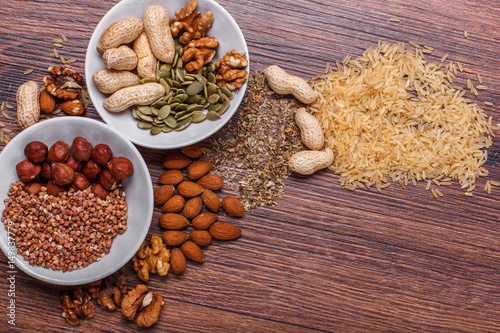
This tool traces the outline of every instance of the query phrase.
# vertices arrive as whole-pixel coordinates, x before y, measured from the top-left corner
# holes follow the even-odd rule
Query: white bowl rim
[[[147,178],[151,179],[149,170],[142,156],[135,146],[124,136],[110,126],[100,121],[91,118],[66,116],[44,120],[29,127],[18,134],[8,143],[0,153],[0,161],[12,148],[16,142],[23,139],[23,137],[50,123],[67,123],[75,123],[86,122],[94,126],[98,126],[107,131],[109,130],[122,139],[124,144],[129,148],[137,155],[142,167],[146,172]],[[57,285],[65,285],[70,286],[90,283],[104,278],[117,271],[127,264],[142,244],[142,241],[136,244],[130,251],[128,255],[123,257],[111,267],[95,275],[91,278],[82,278],[69,280],[54,278],[49,278],[41,274],[34,272],[28,262],[19,254],[15,253],[15,266],[27,274],[41,281]],[[149,221],[140,234],[141,241],[145,239],[149,231],[154,209],[151,207],[147,212],[147,216],[145,216],[145,221]],[[0,237],[0,247],[10,262],[6,241],[8,238]],[[153,187],[152,182],[148,188],[148,196],[153,199]],[[85,268],[74,271],[75,272],[80,272],[91,266],[91,264]],[[0,221],[0,226],[4,229],[4,223]],[[60,273],[69,275],[73,272],[62,273]],[[4,206],[2,206],[2,213]]]
[[[134,143],[143,147],[157,149],[174,149],[179,148],[203,141],[211,136],[224,127],[231,119],[238,109],[244,97],[247,86],[247,81],[240,87],[241,94],[238,98],[237,106],[232,110],[227,110],[224,114],[227,118],[219,124],[212,127],[209,131],[205,131],[204,134],[191,140],[179,141],[173,144],[166,143],[164,144],[153,144],[140,140],[128,135],[128,133],[124,133],[127,138]],[[90,52],[98,52],[90,47],[91,41],[100,39],[100,30],[104,24],[105,20],[128,5],[129,2],[138,0],[122,0],[110,9],[103,17],[95,28],[87,47],[85,65],[85,72],[87,80],[87,87],[92,86],[92,89],[98,90],[91,78],[92,75],[88,75],[91,71],[91,56]],[[248,63],[246,67],[247,72],[250,73],[250,56],[245,38],[239,26],[232,16],[219,4],[213,0],[202,0],[226,13],[229,19],[237,28],[236,32],[241,40],[244,46],[242,53],[246,54]],[[101,106],[97,106],[92,102],[95,109],[104,122],[115,129],[120,130],[121,128],[116,127],[111,120],[109,112]],[[169,0],[151,0],[152,4],[161,4],[161,2]],[[92,100],[92,90],[89,90],[90,99]],[[157,135],[167,135],[170,133],[161,133]]]

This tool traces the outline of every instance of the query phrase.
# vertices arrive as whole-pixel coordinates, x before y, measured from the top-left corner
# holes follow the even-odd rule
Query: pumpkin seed
[[[181,58],[179,56],[179,58],[176,65],[178,69],[179,68],[182,68],[183,66],[183,62]]]
[[[219,116],[222,116],[227,110],[230,104],[229,100],[225,100],[218,112]]]
[[[151,110],[154,116],[158,116],[159,112],[159,109],[155,107],[151,107]]]
[[[207,110],[209,111],[213,111],[216,112],[221,108],[222,104],[220,103],[215,103],[217,104],[212,104],[208,106]]]
[[[191,104],[193,105],[189,105],[187,109],[186,110],[186,111],[191,112],[195,111],[199,111],[203,110],[203,106],[198,104]]]
[[[159,79],[161,79],[170,78],[171,76],[171,75],[170,71],[162,71],[164,72],[159,72],[157,75]]]
[[[219,101],[220,97],[217,93],[213,93],[215,94],[210,95],[207,100],[209,102],[207,103],[213,104],[217,103]]]
[[[177,67],[175,71],[176,75],[176,76],[179,80],[181,82],[185,81],[184,80],[185,72],[182,68],[178,67]]]
[[[186,94],[179,94],[175,97],[177,98],[182,102],[184,102],[190,97]]]
[[[179,103],[179,104],[183,102],[176,96],[173,98],[173,102],[175,103]]]
[[[153,123],[154,127],[155,126],[161,127],[165,125],[163,121],[156,117],[155,116]]]
[[[195,80],[195,76],[191,74],[186,74],[185,76],[185,80],[195,81],[193,80]]]
[[[183,103],[178,105],[174,108],[174,110],[180,112],[178,111],[183,111],[187,109],[188,105]]]
[[[177,125],[177,120],[171,115],[169,115],[164,121],[166,125],[172,128],[175,128]]]
[[[206,116],[207,119],[213,121],[220,119],[220,117],[218,113],[214,111],[209,111]]]
[[[211,83],[215,83],[216,82],[215,75],[215,74],[210,72],[210,73],[207,74],[207,81]]]
[[[162,127],[162,131],[165,133],[173,131],[174,129],[170,127],[166,126],[164,127]]]
[[[192,104],[197,103],[200,101],[201,97],[198,95],[192,95],[194,96],[189,96],[184,102],[188,104]]]
[[[139,112],[136,110],[138,109],[134,107],[132,110],[132,114],[135,119],[139,119],[137,112]]]
[[[178,123],[176,129],[175,127],[175,131],[180,131],[184,129],[190,125],[192,121],[192,119],[191,118],[187,118]]]
[[[193,114],[192,117],[192,122],[194,123],[198,123],[204,121],[206,119],[206,115],[202,113],[196,113],[198,114]]]
[[[143,78],[138,81],[142,84],[147,83],[157,82],[155,78]]]
[[[210,63],[209,62],[207,66],[206,66],[209,73],[213,73],[215,70],[215,64],[212,60]]]
[[[197,102],[202,105],[205,105],[206,103],[207,102],[205,98],[203,98],[199,100],[201,101]]]
[[[192,116],[192,112],[189,112],[184,115],[178,118],[177,121],[181,121],[188,118]]]
[[[207,86],[205,85],[204,84],[203,91],[205,99],[208,99],[208,95]]]
[[[156,108],[160,109],[164,106],[167,105],[167,102],[162,99],[163,100],[160,100],[154,103],[152,106]]]
[[[162,132],[162,128],[161,127],[153,126],[150,131],[151,136],[152,135],[156,135]]]
[[[171,65],[173,66],[171,67],[176,67],[176,63],[178,59],[179,56],[177,52],[175,54]]]
[[[186,93],[191,96],[191,95],[195,95],[202,91],[205,86],[202,82],[198,81],[195,81],[186,88]]]
[[[158,72],[160,68],[161,62],[162,61],[158,60],[156,62],[156,71]]]
[[[168,117],[171,111],[171,107],[168,105],[164,105],[160,110],[158,116],[158,118],[163,120],[164,119]]]
[[[139,112],[138,111],[138,115],[140,119],[147,122],[152,123],[154,119],[153,118],[153,117],[148,115],[144,115]]]
[[[207,79],[203,76],[200,74],[196,74],[195,76],[197,80],[204,83],[205,84],[207,83]]]
[[[170,87],[173,87],[173,83],[171,78],[165,78],[165,80]]]
[[[227,88],[228,87],[222,86],[224,87],[220,87],[220,89],[230,100],[234,95],[232,91]]]
[[[151,123],[142,121],[137,123],[137,126],[142,129],[150,129],[154,126]]]
[[[218,88],[216,84],[212,83],[209,83],[207,87],[207,91],[209,95],[211,95],[217,92]]]
[[[181,103],[178,102],[171,102],[173,103],[169,103],[169,104],[171,108],[172,109],[173,109]]]
[[[186,80],[183,82],[182,83],[183,86],[187,86],[194,82],[195,81],[190,80]]]
[[[171,64],[165,63],[161,65],[159,69],[161,73],[162,72],[169,72],[171,69]]]
[[[178,81],[176,80],[172,80],[172,83],[174,87],[178,88],[182,88],[182,84]]]
[[[145,115],[153,115],[153,113],[150,106],[137,106],[138,111],[142,114]]]

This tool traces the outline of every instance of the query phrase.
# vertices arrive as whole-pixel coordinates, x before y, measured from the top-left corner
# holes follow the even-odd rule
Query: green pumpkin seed
[[[151,107],[152,114],[155,116],[158,116],[159,110],[159,108],[153,107]]]
[[[138,81],[142,84],[147,83],[157,82],[156,79],[157,78],[143,78]]]
[[[194,123],[198,123],[204,121],[206,119],[206,115],[202,113],[197,113],[192,115],[192,122]]]
[[[196,79],[194,75],[190,74],[186,74],[185,76],[185,80],[195,81],[194,80]]]
[[[182,88],[182,84],[178,81],[176,80],[172,80],[173,87],[178,88]]]
[[[216,81],[215,74],[210,72],[210,73],[207,74],[207,81],[211,83],[215,83]]]
[[[209,95],[207,90],[207,86],[205,85],[204,84],[203,91],[205,99],[208,99],[208,95]]]
[[[181,82],[185,81],[184,80],[185,71],[181,68],[177,67],[175,70],[176,76],[179,80]]]
[[[192,121],[191,117],[186,119],[185,119],[178,123],[176,129],[175,127],[175,131],[180,131],[184,129],[190,125]]]
[[[217,104],[212,104],[207,107],[208,112],[209,111],[213,111],[216,112],[221,108],[222,104],[220,103],[215,103]]]
[[[171,108],[172,109],[173,109],[181,103],[178,102],[171,102],[173,103],[169,103],[169,104]]]
[[[224,86],[219,89],[230,99],[232,98],[234,94],[233,93],[232,91],[227,88],[227,87]]]
[[[205,85],[207,82],[207,80],[203,75],[197,74],[195,76],[197,80],[204,83]]]
[[[184,80],[186,81],[182,82],[183,87],[184,86],[188,86],[194,82],[195,81],[189,80]]]
[[[200,101],[201,97],[198,95],[192,95],[194,96],[189,96],[184,102],[188,104],[192,104],[197,103]]]
[[[176,65],[178,69],[179,68],[182,68],[183,66],[183,62],[180,56],[179,58]]]
[[[138,112],[144,115],[153,115],[153,113],[150,106],[137,106]]]
[[[203,66],[203,72],[202,74],[205,78],[208,72],[206,65],[204,68]]]
[[[210,63],[209,62],[207,66],[206,66],[209,73],[213,73],[215,70],[215,64],[212,60]]]
[[[217,93],[218,89],[218,86],[216,84],[210,83],[207,86],[207,91],[209,95],[211,95],[215,93]]]
[[[225,100],[218,112],[219,116],[222,116],[227,110],[230,104],[229,100]]]
[[[176,95],[173,99],[173,102],[176,103],[182,103],[182,102]]]
[[[156,135],[162,132],[162,128],[161,127],[153,126],[150,131],[151,136],[152,135]]]
[[[213,104],[217,103],[219,101],[220,97],[217,93],[213,93],[215,94],[210,95],[207,100],[209,102],[207,103]]]
[[[157,76],[161,79],[170,78],[171,76],[170,70],[168,71],[159,72]]]
[[[186,111],[191,112],[195,111],[199,111],[203,110],[203,106],[198,104],[192,104],[194,105],[189,105],[187,109],[186,110]]]
[[[156,71],[158,72],[160,68],[161,62],[162,61],[158,60],[156,62]]]
[[[164,122],[157,117],[155,117],[153,121],[153,125],[155,126],[162,127],[164,124]]]
[[[176,67],[176,63],[178,59],[179,56],[177,52],[175,53],[171,66],[172,64],[172,68]]]
[[[138,115],[138,111],[136,107],[135,106],[132,110],[132,114],[135,119],[139,119]]]
[[[193,113],[191,112],[187,112],[187,113],[177,119],[177,121],[181,121],[188,118],[192,116]]]
[[[214,111],[209,111],[206,116],[206,118],[212,121],[214,121],[220,119],[220,117],[218,113]]]
[[[161,73],[162,72],[169,72],[171,69],[171,64],[169,64],[165,63],[161,65],[159,69]]]
[[[198,103],[198,104],[205,105],[207,102],[205,98],[202,98]]]
[[[171,115],[169,115],[164,121],[166,125],[172,128],[175,128],[177,125],[177,120]]]
[[[175,97],[178,98],[181,102],[185,102],[189,97],[189,95],[185,94],[179,94]]]
[[[178,105],[173,109],[176,111],[183,111],[187,109],[188,105],[183,103]]]
[[[162,120],[166,118],[170,115],[171,109],[172,108],[168,105],[164,105],[160,110],[158,116],[158,118]]]
[[[162,131],[165,133],[167,133],[173,131],[174,129],[170,127],[166,126],[164,127],[162,127]]]
[[[141,121],[137,123],[137,126],[142,129],[150,129],[154,126],[150,123]]]
[[[168,104],[167,103],[165,100],[161,100],[156,102],[152,105],[152,106],[156,108],[160,109],[164,106]]]
[[[139,119],[143,120],[144,121],[152,123],[154,119],[153,118],[153,117],[148,115],[144,115],[139,112],[138,113]]]
[[[195,81],[186,88],[186,93],[191,96],[191,95],[195,95],[202,91],[205,86],[204,83],[203,83],[199,81]]]

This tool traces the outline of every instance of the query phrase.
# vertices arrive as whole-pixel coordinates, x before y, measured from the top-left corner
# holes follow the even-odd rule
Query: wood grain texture
[[[495,137],[486,166],[491,176],[477,181],[478,189],[472,198],[465,197],[456,184],[442,190],[444,197],[436,201],[422,183],[402,189],[394,185],[379,193],[374,190],[347,191],[339,185],[338,176],[326,170],[309,177],[292,175],[288,180],[285,194],[277,206],[259,208],[236,222],[243,229],[243,237],[233,242],[215,242],[206,249],[206,262],[200,265],[189,262],[187,270],[181,277],[152,278],[147,286],[165,296],[165,306],[160,320],[149,332],[434,332],[495,332],[500,330],[500,188],[494,188],[490,196],[480,190],[487,179],[500,181],[500,140]],[[274,63],[294,74],[310,78],[323,72],[326,64],[343,59],[346,54],[357,56],[380,40],[394,43],[411,41],[436,48],[428,60],[436,62],[445,54],[449,54],[448,60],[461,63],[479,73],[488,87],[476,100],[500,104],[500,7],[497,0],[360,1],[320,0],[217,0],[235,19],[246,37],[253,71],[260,71]],[[51,40],[63,33],[70,39],[59,54],[78,60],[74,68],[83,73],[86,46],[98,21],[117,1],[80,0],[71,2],[61,0],[43,1],[0,0],[0,32],[0,100],[15,105],[16,88],[27,79],[41,81],[49,66],[57,63],[53,57]],[[107,314],[98,309],[94,318],[77,327],[68,327],[58,308],[62,288],[43,284],[22,273],[16,275],[16,327],[8,327],[6,308],[8,304],[7,258],[0,254],[0,332],[119,332],[142,331],[117,313]],[[154,182],[163,171],[161,163],[165,151],[139,148],[149,168]],[[123,269],[131,285],[139,283],[129,263]],[[494,123],[500,122],[498,107],[484,106]],[[150,235],[162,232],[156,222],[161,210],[155,209]],[[462,85],[476,74],[461,73],[457,82]],[[0,120],[18,133],[18,128],[13,118]],[[91,106],[84,116],[100,119]],[[22,74],[28,67],[35,71],[27,77]],[[389,22],[392,17],[401,19],[399,23]],[[468,30],[469,37],[464,39],[463,30]]]

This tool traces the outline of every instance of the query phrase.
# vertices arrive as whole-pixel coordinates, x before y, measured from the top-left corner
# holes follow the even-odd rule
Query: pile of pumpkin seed
[[[183,68],[183,62],[181,58],[183,53],[183,46],[177,44],[173,62],[168,64],[157,61],[156,78],[142,79],[140,83],[157,82],[163,85],[165,89],[165,96],[148,106],[133,106],[132,111],[133,117],[137,119],[139,128],[150,130],[151,135],[156,135],[162,132],[180,131],[186,128],[192,123],[199,123],[205,120],[215,121],[219,119],[229,107],[230,101],[235,95],[229,88],[216,86],[215,73],[215,62],[209,62],[196,74],[187,73]]]

